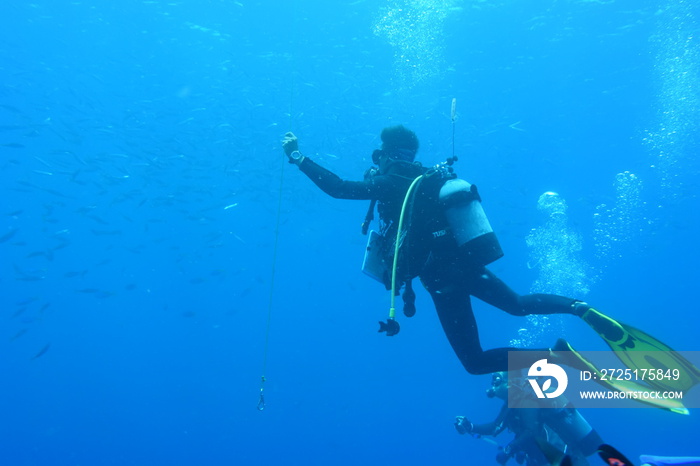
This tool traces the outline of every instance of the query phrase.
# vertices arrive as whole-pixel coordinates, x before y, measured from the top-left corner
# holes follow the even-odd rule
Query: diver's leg
[[[615,320],[593,308],[584,302],[561,296],[544,294],[518,295],[486,268],[482,268],[478,273],[469,274],[469,287],[473,290],[472,294],[485,302],[516,316],[522,316],[534,314],[571,314],[582,318],[593,330],[597,332],[614,351],[623,352],[638,345],[639,338],[635,339],[630,335],[641,331],[628,326],[624,326]],[[579,355],[573,351],[566,340],[558,340],[550,355],[556,362],[584,370],[590,363],[583,361]],[[652,347],[667,346],[652,337],[645,335],[641,340],[655,342]],[[617,352],[624,364],[633,369],[637,367],[631,357],[622,358]]]
[[[503,364],[496,363],[497,368],[484,368],[479,360],[483,350],[480,343],[477,324],[471,306],[469,294],[456,287],[444,287],[436,290],[426,286],[432,298],[442,327],[447,338],[455,353],[466,370],[472,374],[483,374],[491,372],[506,370],[507,364],[507,359],[501,362]]]
[[[551,353],[549,349],[529,350],[526,358],[508,366],[508,351],[523,351],[522,349],[512,348],[498,348],[485,351],[481,348],[476,320],[473,313],[469,293],[464,285],[453,284],[453,286],[444,286],[439,289],[431,289],[430,285],[426,286],[432,297],[441,324],[451,346],[465,369],[471,374],[484,374],[512,369],[520,369],[528,367],[537,360],[548,357]]]
[[[477,271],[470,276],[472,294],[483,301],[508,313],[517,316],[523,316],[533,314],[568,314],[581,315],[585,310],[579,309],[581,302],[571,298],[549,294],[540,294],[518,295],[511,288],[485,267]]]
[[[519,295],[489,270],[484,267],[477,272],[472,272],[469,276],[470,286],[473,295],[487,303],[516,316],[523,316],[535,314],[570,314],[580,317],[608,342],[617,345],[626,340],[627,336],[626,332],[618,322],[593,308],[583,301],[551,294],[539,294]]]
[[[472,290],[471,294],[487,303],[516,316],[523,316],[533,314],[558,314],[564,313],[579,315],[579,305],[588,307],[585,303],[557,295],[535,294],[521,296],[516,293],[494,274],[484,267],[480,269],[472,271],[465,280],[465,289]],[[481,353],[484,358],[488,352],[490,361],[498,361],[499,366],[508,365],[508,352],[528,351],[520,357],[511,357],[509,370],[529,368],[531,364],[540,359],[547,359],[576,368],[585,367],[573,354],[573,350],[565,340],[559,339],[553,348],[543,349],[507,348],[500,348]]]

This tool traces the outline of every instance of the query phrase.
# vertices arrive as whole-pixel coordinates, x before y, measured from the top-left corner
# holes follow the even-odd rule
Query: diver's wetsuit
[[[467,371],[473,374],[483,374],[508,370],[508,352],[523,350],[515,348],[498,348],[484,351],[481,346],[476,322],[469,297],[474,296],[489,304],[514,315],[574,313],[572,306],[576,301],[570,298],[546,294],[518,295],[484,266],[471,263],[459,254],[456,242],[451,235],[429,235],[422,235],[423,241],[431,243],[427,249],[429,253],[418,267],[413,267],[431,296],[444,331],[453,349]],[[418,164],[398,163],[389,170],[391,174],[366,176],[364,181],[346,181],[306,157],[298,167],[322,190],[336,199],[377,200],[380,219],[386,224],[397,224],[403,199],[413,179],[427,171]],[[416,222],[428,224],[435,221],[435,215],[443,215],[436,209],[415,212]],[[550,355],[549,349],[541,349],[532,354],[532,358],[522,362],[518,368],[528,367],[532,362]],[[438,219],[439,223],[445,228],[445,219]],[[420,215],[432,217],[427,221]]]
[[[507,429],[515,435],[508,445],[511,455],[517,457],[518,451],[527,455],[524,464],[528,466],[551,465],[543,453],[543,446],[548,450],[558,450],[562,455],[565,451],[569,456],[574,466],[588,466],[587,456],[594,455],[604,442],[598,433],[563,395],[554,399],[539,399],[535,397],[528,384],[522,380],[518,385],[509,385],[506,397],[499,396],[504,402],[498,416],[491,422],[480,424],[472,424],[469,433],[479,435],[496,436]]]
[[[550,425],[549,419],[556,416],[564,416],[559,409],[539,407],[542,403],[533,402],[529,406],[519,401],[520,408],[509,408],[508,403],[504,403],[498,416],[494,421],[482,424],[473,424],[471,433],[483,436],[496,436],[507,429],[515,435],[508,445],[510,454],[516,458],[520,457],[522,461],[517,462],[526,466],[542,466],[552,464],[542,451],[544,446],[550,454],[554,451],[562,455],[566,452],[569,456],[574,466],[589,466],[586,457],[595,453],[599,445],[604,442],[596,431],[592,430],[584,438],[566,441],[562,436],[565,432]],[[596,444],[593,448],[589,446]]]
[[[404,174],[398,174],[366,176],[364,181],[348,181],[344,180],[306,157],[298,167],[305,174],[323,191],[334,198],[354,200],[378,200],[378,210],[380,217],[388,221],[398,219],[403,199],[413,179],[426,171],[422,166],[414,164],[401,164]]]
[[[473,424],[471,433],[481,436],[496,436],[507,429],[515,434],[508,446],[511,455],[517,457],[524,456],[518,462],[527,466],[542,466],[550,464],[537,443],[537,439],[544,443],[548,443],[547,433],[543,424],[539,418],[539,410],[535,408],[526,408],[512,409],[504,404],[497,418],[492,422],[481,424]]]

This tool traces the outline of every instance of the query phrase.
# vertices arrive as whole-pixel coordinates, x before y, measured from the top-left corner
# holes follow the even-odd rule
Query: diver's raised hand
[[[289,163],[299,164],[304,159],[298,148],[298,140],[296,136],[291,132],[287,132],[284,137],[282,141],[282,146],[286,155],[289,159]]]
[[[457,416],[454,424],[456,429],[458,433],[463,434],[472,433],[473,425],[466,417],[462,416]]]

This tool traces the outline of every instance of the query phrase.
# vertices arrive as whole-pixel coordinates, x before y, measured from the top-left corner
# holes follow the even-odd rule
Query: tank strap
[[[472,184],[470,188],[470,192],[476,201],[481,202],[482,200],[479,193],[476,185],[474,184]]]
[[[377,200],[373,198],[370,203],[369,207],[364,220],[362,224],[362,234],[367,235],[370,223],[374,218],[374,213],[375,207]]]
[[[481,198],[478,192],[477,186],[471,183],[469,191],[459,191],[451,193],[448,198],[443,201],[444,205],[448,208],[457,205],[470,202],[475,201],[481,202]]]

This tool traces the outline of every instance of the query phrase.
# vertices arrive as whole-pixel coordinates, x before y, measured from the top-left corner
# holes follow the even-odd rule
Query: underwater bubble
[[[461,1],[457,0],[396,0],[389,2],[388,6],[382,9],[380,15],[373,28],[376,35],[385,38],[394,49],[394,62],[395,72],[400,85],[404,87],[410,87],[438,74],[442,73],[445,68],[443,55],[444,43],[444,23],[449,14],[459,11],[453,8]]]
[[[546,217],[543,224],[531,230],[525,240],[529,251],[528,267],[537,271],[537,277],[529,290],[533,293],[546,293],[583,298],[589,291],[589,285],[593,280],[589,275],[590,267],[580,256],[583,245],[582,236],[569,225],[567,214],[567,204],[564,198],[556,192],[547,191],[538,198],[537,207]],[[563,325],[558,317],[539,315],[541,316],[527,316],[527,326],[518,332],[517,344],[531,346],[551,332],[554,326],[563,330]]]
[[[530,315],[525,317],[526,321],[525,325],[517,331],[517,337],[509,341],[510,346],[518,348],[528,348],[545,345],[551,340],[553,331],[556,326],[556,331],[559,336],[563,333],[563,327],[558,320],[558,317],[546,315]],[[555,319],[557,322],[555,325]]]
[[[567,205],[563,197],[554,192],[546,192],[539,197],[537,208],[548,216],[544,224],[532,230],[526,239],[526,243],[529,249],[529,267],[538,271],[538,276],[531,288],[531,292],[539,292],[581,297],[587,293],[589,280],[587,276],[588,266],[579,256],[582,249],[582,237],[568,225],[568,219],[566,215]]]
[[[696,159],[694,147],[697,143],[700,124],[700,48],[695,33],[698,29],[698,23],[694,14],[695,2],[679,0],[665,1],[665,5],[657,15],[657,32],[651,36],[652,49],[655,53],[654,68],[655,77],[658,84],[657,97],[657,118],[656,129],[649,130],[643,141],[648,146],[662,188],[662,196],[668,199],[674,199],[681,195],[681,188],[687,183],[686,176],[693,171],[692,167]]]
[[[566,214],[567,206],[565,201],[558,193],[549,191],[544,193],[539,197],[537,207],[548,215],[552,216],[557,214],[561,215]]]
[[[621,246],[634,240],[647,223],[644,213],[644,204],[642,200],[642,180],[632,172],[626,171],[616,175],[614,182],[615,195],[614,204],[610,206],[603,204],[596,207],[596,211],[593,216],[594,228],[594,244],[596,251],[596,257],[600,259],[609,259],[622,256]]]

